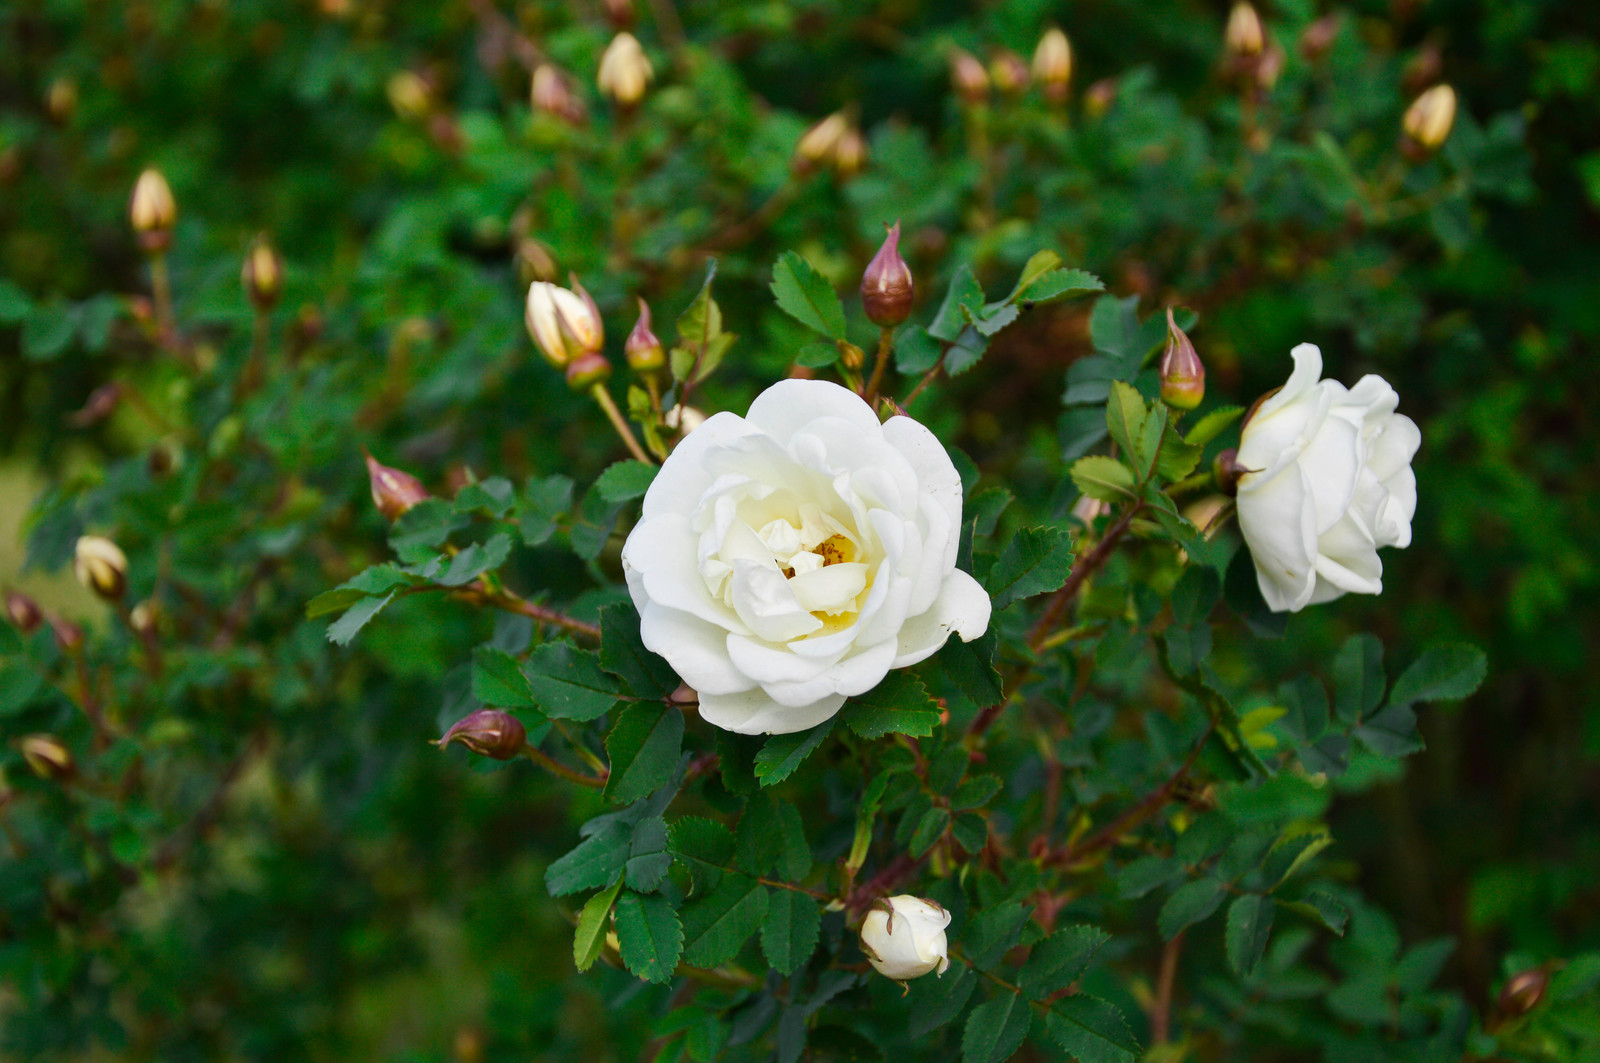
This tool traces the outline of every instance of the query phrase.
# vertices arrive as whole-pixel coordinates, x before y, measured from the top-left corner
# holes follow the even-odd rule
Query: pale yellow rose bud
[[[170,244],[171,234],[176,218],[176,205],[169,185],[161,172],[153,168],[147,168],[139,176],[130,199],[130,221],[142,248],[148,253],[154,254],[164,251]]]
[[[936,903],[909,895],[899,895],[881,900],[865,917],[860,932],[860,945],[874,969],[889,978],[902,982],[934,972],[941,976],[949,967],[946,931],[951,919],[950,913]]]
[[[835,173],[842,179],[847,180],[860,172],[865,166],[868,153],[866,140],[858,129],[851,125],[841,137],[835,149],[833,163]]]
[[[654,71],[638,40],[631,33],[621,32],[616,35],[602,56],[596,81],[601,92],[625,109],[635,107],[642,99],[648,85],[653,78]]]
[[[74,773],[75,763],[71,752],[59,738],[48,734],[31,734],[22,737],[19,742],[19,748],[28,766],[42,778],[56,780],[67,778]]]
[[[63,77],[53,80],[46,93],[46,109],[51,119],[58,124],[64,124],[70,120],[78,106],[79,96],[76,84],[72,79]]]
[[[75,546],[74,571],[79,582],[98,596],[109,601],[119,601],[126,591],[128,562],[124,553],[114,542],[102,536],[83,536],[78,539]]]
[[[850,122],[843,110],[831,114],[809,127],[798,142],[792,165],[797,172],[807,172],[819,166],[832,162],[840,140],[850,130]]]
[[[1408,153],[1416,157],[1427,157],[1438,151],[1446,141],[1452,129],[1457,114],[1457,95],[1450,84],[1438,84],[1420,94],[1407,109],[1402,120],[1405,141],[1413,150]]]
[[[392,107],[400,117],[410,120],[419,120],[427,116],[432,108],[432,89],[427,80],[413,71],[401,71],[391,76],[386,86],[386,92]]]
[[[560,369],[580,355],[599,351],[603,344],[603,327],[597,308],[574,278],[575,292],[548,282],[535,282],[530,285],[525,314],[525,322],[531,337],[549,362]]]
[[[1247,58],[1259,55],[1265,47],[1265,32],[1259,15],[1254,7],[1245,0],[1238,0],[1231,10],[1225,31],[1225,46],[1230,58]]]
[[[282,260],[264,236],[259,236],[251,245],[246,255],[241,272],[241,281],[248,299],[258,312],[266,313],[276,305],[282,293],[283,267]]]
[[[1057,27],[1050,27],[1041,38],[1035,50],[1032,63],[1033,76],[1042,87],[1046,97],[1055,103],[1066,100],[1073,67],[1072,53],[1069,40],[1065,33]]]
[[[664,415],[663,420],[667,427],[678,431],[682,436],[686,436],[697,428],[707,420],[707,415],[697,408],[680,404],[675,406]]]

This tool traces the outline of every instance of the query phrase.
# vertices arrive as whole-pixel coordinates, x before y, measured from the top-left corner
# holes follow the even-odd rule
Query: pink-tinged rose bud
[[[1550,972],[1543,968],[1532,968],[1513,975],[1505,983],[1497,999],[1495,1011],[1505,1020],[1518,1019],[1533,1011],[1543,1001],[1550,982]]]
[[[83,629],[76,623],[54,615],[46,614],[46,621],[50,624],[58,648],[64,653],[75,655],[82,651],[85,640]]]
[[[126,591],[128,561],[122,550],[112,540],[99,536],[82,536],[75,543],[74,573],[81,584],[103,599],[110,601],[119,601]]]
[[[19,742],[19,749],[29,767],[42,779],[59,780],[70,777],[75,772],[75,762],[71,752],[59,738],[48,734],[31,734],[22,737]]]
[[[1195,409],[1205,396],[1205,369],[1187,335],[1176,325],[1173,310],[1169,307],[1167,311],[1168,329],[1167,341],[1160,363],[1160,397],[1168,406],[1184,411]]]
[[[565,368],[565,377],[570,388],[577,392],[587,392],[608,380],[613,370],[609,362],[600,351],[592,351],[580,355],[572,360]]]
[[[967,51],[955,47],[950,54],[951,79],[954,90],[969,105],[975,106],[986,103],[990,89],[990,78],[982,63]]]
[[[101,386],[92,392],[81,409],[71,415],[70,423],[76,427],[89,427],[102,421],[113,413],[119,405],[122,392],[120,384],[113,382]]]
[[[1057,27],[1049,27],[1036,46],[1032,64],[1033,77],[1041,85],[1046,98],[1055,103],[1063,102],[1067,98],[1073,66],[1072,52],[1069,40],[1065,33]]]
[[[871,322],[883,328],[891,328],[904,322],[910,314],[914,296],[914,284],[911,272],[899,252],[900,225],[897,220],[888,230],[885,240],[864,272],[860,287],[865,313]]]
[[[381,464],[369,453],[364,452],[369,475],[370,490],[375,505],[386,520],[393,521],[413,507],[430,496],[419,479],[408,473]]]
[[[1457,96],[1450,84],[1438,84],[1427,90],[1415,99],[1405,112],[1402,122],[1403,134],[1402,145],[1407,155],[1416,162],[1432,155],[1442,147],[1451,132],[1457,112]]]
[[[252,306],[260,313],[267,313],[276,305],[282,293],[283,269],[282,260],[264,236],[258,236],[252,243],[246,255],[241,272],[241,283]]]
[[[1300,55],[1311,63],[1320,62],[1331,50],[1337,38],[1340,26],[1340,19],[1338,13],[1330,13],[1319,18],[1309,24],[1301,34],[1298,44]]]
[[[601,92],[623,109],[633,108],[641,101],[654,73],[653,68],[637,39],[630,33],[622,32],[617,34],[602,56],[597,76],[597,83]]]
[[[951,921],[950,913],[934,902],[907,894],[881,899],[864,918],[860,932],[860,944],[874,970],[900,983],[934,972],[941,976],[949,967],[946,929]]]
[[[524,726],[517,718],[503,711],[491,709],[481,709],[471,713],[452,726],[435,744],[442,749],[457,741],[473,752],[498,760],[510,760],[521,754],[526,744],[526,734]]]
[[[1270,42],[1255,63],[1254,77],[1257,85],[1262,91],[1270,91],[1275,85],[1281,75],[1286,63],[1286,53],[1276,42]]]
[[[809,127],[800,137],[791,166],[796,172],[805,173],[823,165],[830,165],[833,161],[840,140],[850,128],[849,119],[842,110],[831,114]]]
[[[153,168],[148,168],[140,174],[131,196],[129,214],[132,227],[137,235],[141,248],[148,253],[155,254],[165,251],[170,244],[172,230],[176,219],[176,204],[169,185],[161,172]]]
[[[1111,509],[1110,504],[1087,495],[1081,495],[1071,509],[1071,516],[1078,521],[1086,528],[1092,528],[1095,521],[1109,513]]]
[[[562,368],[578,356],[600,350],[603,344],[603,326],[597,309],[586,291],[573,279],[574,291],[546,282],[535,282],[530,285],[526,306],[525,321],[531,337],[553,367]]]
[[[625,356],[630,369],[642,375],[658,373],[665,367],[666,359],[664,348],[661,341],[651,330],[651,314],[647,304],[641,297],[638,301],[639,316],[624,345]]]
[[[583,101],[573,90],[567,78],[552,65],[545,63],[538,66],[532,75],[531,90],[531,103],[533,108],[574,126],[582,125],[588,120]]]
[[[1230,58],[1251,58],[1259,55],[1265,47],[1265,31],[1259,15],[1254,7],[1245,0],[1238,0],[1231,9],[1225,32],[1225,48]]]
[[[44,619],[43,614],[36,602],[29,596],[17,591],[6,591],[4,598],[5,609],[8,619],[22,634],[26,635],[36,631]]]
[[[538,281],[551,282],[559,275],[559,267],[549,247],[539,240],[531,238],[518,240],[515,259],[519,278],[523,283],[530,284]]]
[[[1030,75],[1028,64],[1020,55],[1008,49],[1001,49],[992,56],[989,66],[989,76],[996,89],[1005,95],[1015,95],[1024,91],[1028,86]]]
[[[1109,112],[1116,100],[1118,88],[1116,78],[1104,78],[1094,82],[1085,90],[1083,98],[1083,110],[1090,119],[1099,119]]]

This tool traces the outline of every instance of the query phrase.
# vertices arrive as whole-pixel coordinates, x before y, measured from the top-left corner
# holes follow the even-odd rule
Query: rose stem
[[[596,383],[591,389],[591,395],[603,410],[621,439],[636,459],[647,464],[656,464],[650,455],[641,447],[603,383]]]
[[[864,396],[869,404],[875,403],[893,344],[893,330],[889,327],[881,327],[879,341],[874,368]]]

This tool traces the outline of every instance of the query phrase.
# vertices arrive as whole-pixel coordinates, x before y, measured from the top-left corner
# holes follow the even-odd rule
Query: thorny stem
[[[505,610],[527,616],[538,623],[551,625],[598,641],[602,633],[599,627],[524,599],[508,590],[501,590],[497,595],[484,596],[489,603]]]
[[[934,381],[937,376],[942,372],[944,364],[944,353],[942,352],[937,362],[917,383],[912,390],[900,404],[902,408],[909,410],[912,404],[925,388]]]
[[[647,464],[656,464],[653,458],[642,448],[609,392],[602,383],[596,383],[591,389],[591,395],[600,406],[623,442],[636,459]]]
[[[1083,556],[1073,567],[1065,583],[1050,600],[1045,611],[1030,633],[1028,643],[1030,650],[1037,653],[1051,633],[1066,607],[1078,593],[1089,576],[1105,563],[1144,506],[1142,501],[1130,507],[1106,532],[1101,540],[1089,554]]]
[[[867,385],[864,397],[869,404],[875,403],[893,345],[893,328],[885,326],[880,329],[880,335],[873,372]]]
[[[577,771],[561,763],[531,744],[525,744],[523,752],[531,761],[558,776],[583,786],[594,788],[603,788],[607,780],[603,777],[593,777]]]

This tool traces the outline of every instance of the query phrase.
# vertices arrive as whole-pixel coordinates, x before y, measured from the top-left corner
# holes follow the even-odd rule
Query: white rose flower
[[[873,967],[880,973],[894,980],[903,982],[935,971],[940,977],[949,967],[946,928],[952,919],[950,913],[937,904],[911,895],[898,895],[881,902],[885,907],[876,907],[865,916],[860,932],[861,947]]]
[[[1323,362],[1317,346],[1303,343],[1291,351],[1296,364],[1288,383],[1261,404],[1244,426],[1237,461],[1247,472],[1238,479],[1237,509],[1240,528],[1254,560],[1261,592],[1272,611],[1294,611],[1353,592],[1375,594],[1382,590],[1379,547],[1409,545],[1417,490],[1410,462],[1422,439],[1414,421],[1395,412],[1399,397],[1380,376],[1366,375],[1350,390],[1334,380],[1319,380]]]
[[[663,656],[699,695],[699,714],[713,725],[741,733],[787,733],[809,728],[835,715],[847,697],[872,690],[891,669],[915,664],[941,649],[952,631],[969,641],[986,631],[990,599],[971,576],[955,567],[962,503],[961,480],[935,435],[907,416],[881,423],[866,402],[844,387],[822,381],[785,379],[760,394],[745,417],[718,412],[686,436],[663,464],[643,501],[642,519],[627,538],[621,558],[646,647]]]

